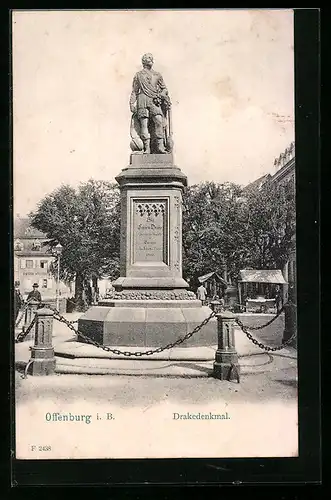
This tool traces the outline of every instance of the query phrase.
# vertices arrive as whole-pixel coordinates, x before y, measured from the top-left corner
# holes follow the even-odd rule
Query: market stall
[[[219,298],[224,296],[225,291],[227,287],[227,284],[223,277],[216,272],[211,272],[199,277],[198,280],[200,284],[203,284],[207,291],[207,297],[210,299],[217,297]]]
[[[245,307],[247,312],[269,312],[277,310],[280,304],[284,295],[284,287],[287,283],[284,278],[281,270],[255,270],[248,269],[240,271],[240,277],[238,281],[238,292],[240,305]]]

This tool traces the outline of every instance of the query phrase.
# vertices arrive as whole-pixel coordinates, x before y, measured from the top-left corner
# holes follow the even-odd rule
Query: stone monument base
[[[109,300],[102,301],[100,305],[91,307],[78,321],[78,330],[88,337],[105,346],[133,346],[145,348],[164,346],[175,341],[190,332],[211,314],[211,309],[206,306],[201,306],[201,301],[197,300]],[[216,345],[217,341],[217,320],[213,317],[202,329],[181,345],[181,347],[204,346]],[[85,341],[80,335],[77,340],[81,342]]]
[[[182,276],[182,193],[187,183],[187,177],[174,163],[173,154],[132,154],[129,165],[120,172],[116,179],[119,184],[121,196],[120,275],[113,283],[114,291],[96,306],[90,308],[78,321],[78,330],[85,336],[105,346],[120,346],[135,347],[139,351],[168,345],[190,333],[212,314],[208,307],[203,307],[193,292],[188,290],[189,285]],[[215,317],[180,346],[186,347],[215,345],[217,341],[217,323]],[[79,336],[77,341],[84,342],[83,336]]]

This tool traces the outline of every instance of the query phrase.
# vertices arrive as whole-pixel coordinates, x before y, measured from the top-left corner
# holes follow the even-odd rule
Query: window
[[[47,279],[43,279],[42,286],[42,288],[47,288],[48,280]]]
[[[48,261],[46,260],[41,260],[40,263],[40,268],[44,269],[48,269],[47,268]]]
[[[26,268],[30,269],[33,268],[33,260],[26,260]]]
[[[40,251],[41,249],[41,245],[40,241],[36,240],[32,243],[32,250]]]
[[[14,245],[14,249],[17,251],[22,251],[24,247],[23,246],[22,242],[20,240],[16,240],[15,244]]]

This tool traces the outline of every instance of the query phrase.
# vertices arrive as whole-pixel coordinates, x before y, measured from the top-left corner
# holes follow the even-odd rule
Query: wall
[[[14,259],[14,280],[20,282],[20,289],[22,294],[25,295],[31,291],[33,283],[39,283],[39,290],[43,296],[51,297],[56,295],[57,283],[56,278],[51,273],[50,268],[50,264],[54,261],[54,257],[46,254],[33,255],[20,252],[21,255],[16,255]],[[66,296],[71,295],[70,287],[64,283],[60,282],[59,290],[61,295]]]

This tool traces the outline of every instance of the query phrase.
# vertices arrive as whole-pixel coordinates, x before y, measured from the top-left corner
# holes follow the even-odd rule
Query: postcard
[[[13,248],[14,262],[15,438],[17,460],[75,459],[240,458],[298,457],[296,210],[296,174],[294,88],[294,14],[292,9],[202,10],[15,10],[12,14],[13,144]]]

